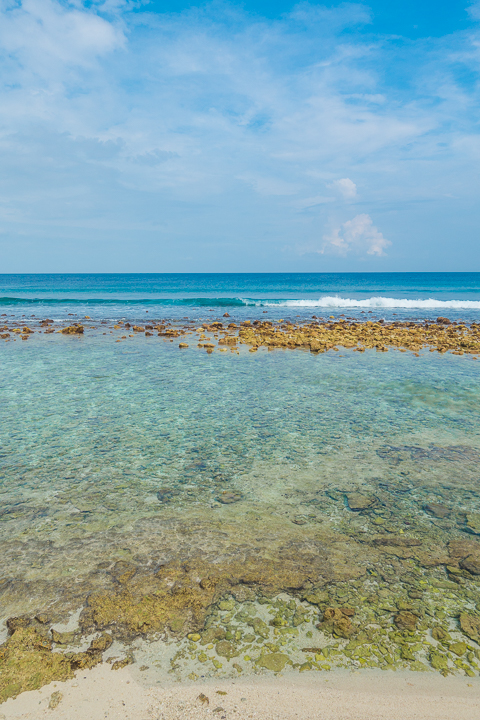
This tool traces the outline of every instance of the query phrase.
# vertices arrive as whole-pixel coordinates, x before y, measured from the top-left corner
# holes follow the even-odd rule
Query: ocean
[[[387,318],[432,318],[441,313],[450,313],[452,318],[475,319],[480,311],[480,273],[434,273],[260,274],[110,274],[100,275],[0,275],[0,307],[11,316],[51,314],[60,317],[73,313],[99,318],[143,318],[146,311],[168,318],[180,318],[187,314],[194,319],[203,317],[209,309],[233,311],[240,318],[256,317],[260,308],[275,317],[302,317],[314,314],[349,314],[356,317],[368,312]]]
[[[480,660],[480,587],[480,390],[478,361],[467,355],[342,350],[318,355],[303,351],[211,352],[192,346],[185,352],[167,338],[138,336],[118,343],[108,329],[115,321],[212,320],[227,314],[234,320],[284,318],[299,322],[310,317],[419,320],[444,316],[469,323],[480,319],[480,273],[410,274],[180,275],[0,275],[1,319],[26,324],[48,317],[55,321],[88,317],[104,331],[80,337],[36,333],[26,342],[1,342],[0,407],[0,605],[4,622],[10,616],[48,616],[52,628],[77,632],[75,642],[105,629],[115,639],[112,654],[133,661],[135,672],[153,682],[155,678],[220,677],[293,668],[325,673],[338,667],[397,667],[478,675]],[[461,656],[448,649],[454,643],[467,642]]]

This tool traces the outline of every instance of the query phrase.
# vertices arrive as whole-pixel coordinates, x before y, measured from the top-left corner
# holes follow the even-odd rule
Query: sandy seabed
[[[302,676],[286,674],[272,678],[249,677],[232,680],[210,680],[205,682],[165,684],[149,687],[139,683],[134,677],[129,667],[113,672],[109,666],[101,665],[91,670],[78,673],[75,679],[62,683],[53,683],[36,691],[26,692],[17,698],[8,700],[0,707],[0,720],[36,720],[42,718],[57,720],[168,720],[217,718],[221,720],[236,719],[287,720],[477,720],[480,716],[480,682],[478,678],[446,677],[431,673],[366,671],[326,673],[322,676],[306,674]]]

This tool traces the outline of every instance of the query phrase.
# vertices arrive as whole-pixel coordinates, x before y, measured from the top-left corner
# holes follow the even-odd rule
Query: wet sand
[[[26,692],[14,700],[9,700],[1,707],[0,718],[8,720],[35,720],[45,717],[55,720],[167,720],[221,718],[277,720],[476,720],[480,715],[480,685],[478,678],[452,677],[444,678],[432,673],[387,672],[375,671],[326,673],[321,675],[280,675],[273,678],[253,677],[231,681],[212,680],[204,683],[175,684],[152,687],[144,686],[136,681],[129,667],[115,672],[104,665],[77,673],[76,678],[65,683],[53,683],[37,691]],[[62,696],[55,708],[49,709],[53,692]]]

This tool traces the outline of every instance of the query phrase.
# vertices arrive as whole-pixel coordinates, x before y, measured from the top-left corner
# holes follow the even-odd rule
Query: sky
[[[196,3],[181,0],[60,2],[56,0],[0,0],[0,272],[215,272],[480,271],[480,0],[372,0],[368,2],[293,3],[286,0]]]

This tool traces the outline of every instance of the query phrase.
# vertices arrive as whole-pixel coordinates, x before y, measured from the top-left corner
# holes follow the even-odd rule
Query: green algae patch
[[[212,592],[188,587],[184,587],[170,592],[159,592],[137,597],[128,590],[115,593],[100,593],[88,597],[88,606],[83,612],[80,620],[82,627],[100,629],[111,628],[123,636],[170,631],[177,634],[203,626],[208,608],[212,601]]]
[[[64,681],[73,677],[72,667],[68,659],[60,653],[53,653],[51,640],[43,632],[39,632],[35,627],[17,628],[5,643],[0,647],[0,702],[13,698],[23,691],[34,690],[53,681]]]

